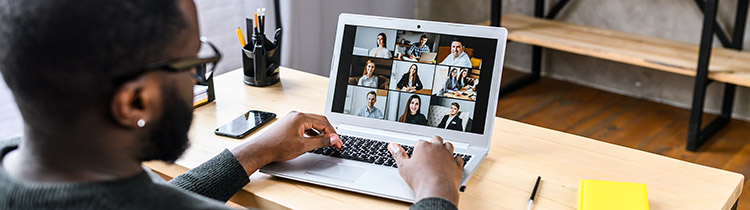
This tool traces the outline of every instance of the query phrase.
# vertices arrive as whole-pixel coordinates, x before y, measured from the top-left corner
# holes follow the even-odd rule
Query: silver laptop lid
[[[422,136],[439,135],[446,139],[467,144],[472,147],[489,148],[495,116],[507,36],[507,30],[502,28],[360,15],[340,14],[338,23],[325,114],[333,125],[354,125],[363,127]],[[438,56],[431,62],[420,58],[421,53],[434,53]]]

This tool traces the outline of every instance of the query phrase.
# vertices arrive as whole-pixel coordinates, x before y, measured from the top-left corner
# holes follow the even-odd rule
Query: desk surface
[[[576,209],[578,183],[580,179],[590,179],[646,183],[650,209],[730,209],[741,193],[744,177],[740,174],[699,165],[654,154],[496,117],[490,153],[468,184],[465,192],[461,193],[459,208],[464,209],[523,209],[526,205],[536,177],[543,176],[533,209]],[[327,78],[282,67],[280,84],[262,88],[243,85],[241,69],[215,77],[216,101],[195,110],[193,123],[190,134],[192,146],[174,166],[158,162],[149,162],[145,165],[165,175],[173,177],[204,162],[226,148],[232,148],[253,136],[240,140],[213,135],[213,130],[250,109],[276,112],[280,118],[292,110],[317,113],[324,111],[328,80]],[[257,172],[251,176],[251,182],[231,200],[237,203],[268,209],[353,209],[357,208],[376,209],[404,209],[409,204],[277,178]],[[265,127],[255,134],[265,131]]]

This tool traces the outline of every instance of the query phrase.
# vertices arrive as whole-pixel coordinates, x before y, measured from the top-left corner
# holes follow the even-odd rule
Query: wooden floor
[[[750,209],[750,186],[747,178],[750,174],[750,123],[734,119],[696,152],[685,151],[690,110],[679,108],[635,98],[607,92],[562,81],[546,78],[541,80],[499,99],[497,116],[556,130],[574,134],[675,158],[699,164],[740,173],[747,176],[737,209]],[[520,73],[506,70],[503,76],[503,82],[516,78]],[[713,119],[714,115],[704,115],[704,123]]]

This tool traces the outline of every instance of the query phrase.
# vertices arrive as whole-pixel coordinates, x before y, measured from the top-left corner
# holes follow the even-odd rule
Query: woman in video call
[[[471,89],[474,83],[470,77],[468,77],[468,73],[469,69],[467,68],[462,68],[460,72],[458,80],[460,88]]]
[[[377,88],[378,82],[378,77],[373,74],[375,70],[375,63],[371,60],[367,60],[366,63],[364,71],[363,69],[363,74],[360,78],[357,85],[369,87]]]
[[[449,75],[445,82],[443,90],[445,91],[443,92],[453,93],[460,90],[461,87],[459,83],[460,83],[458,79],[458,69],[456,68],[451,68]]]
[[[387,38],[385,33],[379,33],[377,37],[377,47],[374,48],[369,51],[369,56],[380,58],[384,58],[388,59],[392,58],[392,56],[391,51],[387,49],[385,45],[387,41]]]
[[[397,84],[397,88],[403,91],[412,91],[419,90],[423,89],[423,85],[418,75],[418,67],[416,64],[412,64],[409,69],[409,71],[404,74],[403,74],[401,78]]]
[[[421,98],[417,95],[411,95],[407,101],[408,102],[403,113],[398,120],[399,122],[403,122],[412,124],[427,125],[427,120],[425,116],[420,111],[421,102]]]

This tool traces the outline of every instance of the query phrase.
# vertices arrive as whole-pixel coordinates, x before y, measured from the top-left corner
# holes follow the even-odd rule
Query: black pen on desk
[[[539,177],[536,180],[536,182],[532,192],[526,209],[529,210],[530,210],[533,204],[534,199],[541,179],[541,176],[537,176]]]

